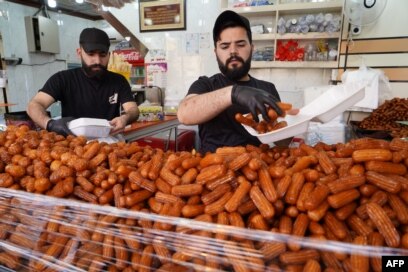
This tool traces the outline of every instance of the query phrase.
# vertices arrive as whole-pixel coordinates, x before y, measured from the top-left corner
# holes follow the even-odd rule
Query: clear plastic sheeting
[[[119,142],[111,144],[88,140],[84,137],[64,136],[45,131],[34,131],[23,125],[19,127],[10,126],[0,136],[0,266],[13,271],[270,271],[315,271],[311,268],[327,271],[380,271],[382,255],[408,255],[408,142],[396,137],[389,141],[368,138],[354,139],[344,144],[330,145],[320,142],[313,146],[302,144],[293,148],[271,147],[265,144],[258,146],[219,147],[214,153],[181,152],[165,151],[132,143]]]
[[[267,267],[300,265],[304,265],[311,260],[337,266],[342,269],[342,263],[338,260],[341,254],[345,261],[349,256],[370,259],[379,258],[384,255],[408,255],[408,250],[386,247],[363,246],[356,244],[301,237],[251,229],[244,229],[231,226],[210,223],[211,216],[203,216],[195,220],[175,217],[157,215],[152,213],[128,210],[79,202],[75,200],[62,199],[1,188],[0,193],[1,224],[0,243],[0,262],[9,268],[18,271],[99,271],[103,270],[114,271],[128,269],[147,271],[155,269],[162,271],[214,271],[218,270],[249,271],[265,271]]]

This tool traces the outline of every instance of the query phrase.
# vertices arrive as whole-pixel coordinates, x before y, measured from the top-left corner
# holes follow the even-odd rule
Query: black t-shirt
[[[204,123],[199,125],[199,133],[201,144],[201,149],[200,151],[204,153],[208,151],[213,152],[219,147],[226,146],[242,146],[248,144],[252,144],[257,146],[262,143],[255,137],[249,134],[242,125],[235,120],[235,114],[239,112],[245,114],[249,112],[246,109],[237,105],[232,105],[218,115],[214,118]],[[273,83],[260,80],[250,77],[250,81],[236,82],[230,80],[220,73],[219,73],[209,77],[199,77],[190,87],[187,94],[201,94],[217,90],[230,85],[236,84],[258,88],[266,91],[272,94],[280,101],[279,95]]]
[[[90,78],[86,76],[82,68],[76,68],[58,72],[51,76],[40,91],[48,94],[53,97],[56,101],[61,101],[62,117],[70,117],[79,118],[83,117],[94,118],[100,118],[110,120],[120,115],[120,108],[122,104],[130,101],[134,101],[128,81],[121,75],[109,71],[104,75],[102,79]]]

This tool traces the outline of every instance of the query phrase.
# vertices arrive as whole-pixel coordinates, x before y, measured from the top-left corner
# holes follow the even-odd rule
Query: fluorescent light
[[[84,3],[84,0],[75,0],[76,3],[80,4]]]
[[[52,8],[54,8],[58,5],[57,4],[56,0],[48,0],[48,6]]]
[[[58,26],[63,26],[64,23],[61,17],[61,12],[62,14],[61,10],[58,10],[57,18],[57,22]]]

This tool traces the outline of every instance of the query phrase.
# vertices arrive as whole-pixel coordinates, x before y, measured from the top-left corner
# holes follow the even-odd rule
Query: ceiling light
[[[2,18],[8,21],[9,16],[8,15],[8,11],[6,10],[0,10],[0,18]]]
[[[126,41],[130,41],[131,38],[128,36],[126,36],[125,39]]]
[[[57,4],[56,0],[48,0],[47,2],[49,7],[54,8],[58,5]]]
[[[63,26],[64,23],[61,17],[61,12],[62,14],[61,10],[58,10],[57,18],[57,22],[58,26]]]
[[[75,0],[76,3],[80,4],[84,3],[84,0]]]

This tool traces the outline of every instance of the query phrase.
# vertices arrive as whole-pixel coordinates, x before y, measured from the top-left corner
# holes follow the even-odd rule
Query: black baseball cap
[[[80,35],[79,42],[83,49],[87,52],[95,51],[99,51],[107,53],[109,50],[110,45],[110,41],[108,35],[104,31],[97,28],[85,28],[81,33]]]
[[[216,43],[219,38],[220,33],[226,28],[228,27],[241,26],[246,29],[247,33],[250,43],[252,43],[252,35],[249,20],[233,11],[229,10],[226,10],[219,15],[215,22],[213,30],[213,36],[214,44],[217,44]]]

